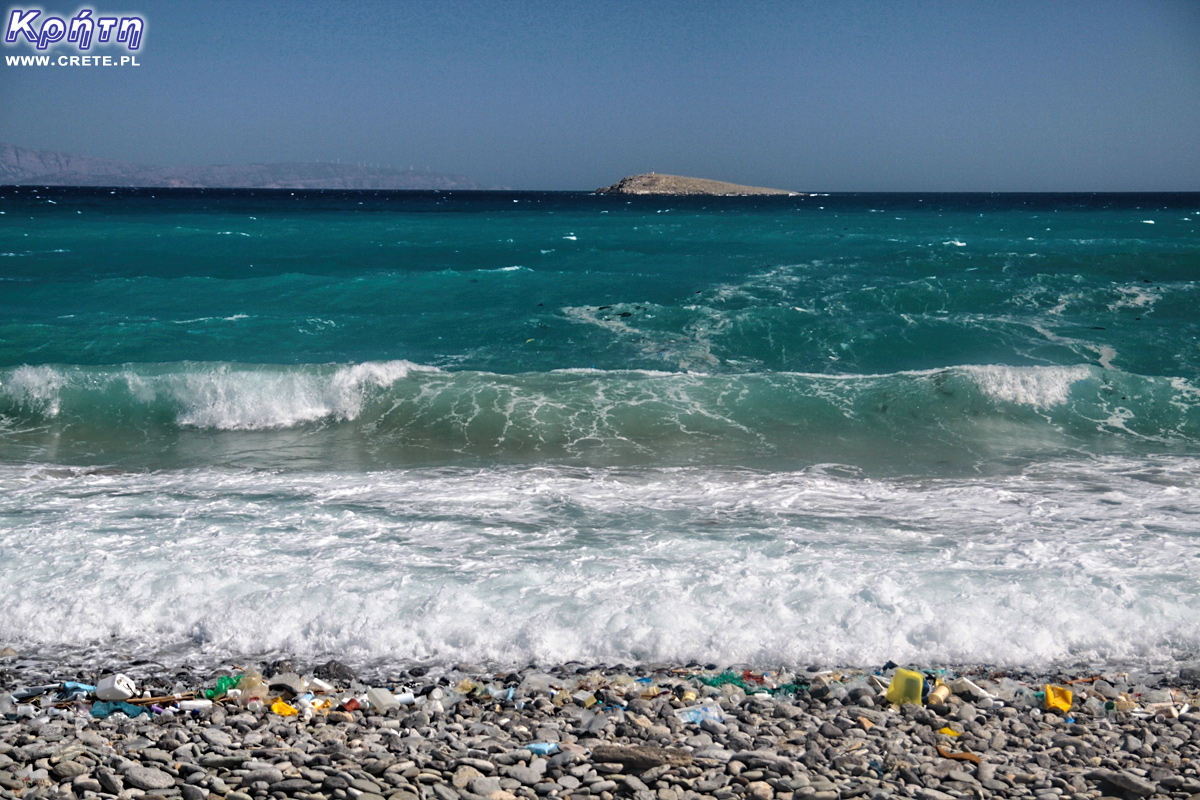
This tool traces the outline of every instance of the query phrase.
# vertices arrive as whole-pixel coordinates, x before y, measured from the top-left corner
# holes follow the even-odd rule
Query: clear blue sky
[[[161,165],[336,159],[432,169],[522,189],[592,189],[628,174],[652,170],[803,190],[906,191],[1200,190],[1200,4],[1197,0],[862,2],[655,2],[459,0],[428,2],[203,2],[188,0],[95,0],[94,12],[140,12],[148,21],[137,69],[0,67],[0,142]],[[12,3],[69,17],[79,2]],[[3,55],[34,52],[30,46],[0,46]]]

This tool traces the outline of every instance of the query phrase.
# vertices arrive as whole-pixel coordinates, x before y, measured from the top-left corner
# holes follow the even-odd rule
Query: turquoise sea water
[[[624,198],[565,193],[390,193],[33,189],[0,188],[0,600],[0,639],[36,649],[120,648],[186,657],[273,652],[371,659],[879,661],[1177,661],[1200,652],[1200,227],[1200,195],[839,195],[755,198]]]

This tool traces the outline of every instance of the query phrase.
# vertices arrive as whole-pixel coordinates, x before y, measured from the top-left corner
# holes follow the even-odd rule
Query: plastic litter
[[[938,733],[953,737],[959,737],[960,733],[947,726],[939,729]]]
[[[268,685],[271,690],[281,690],[292,696],[303,694],[307,689],[306,683],[302,677],[296,673],[292,672],[287,672],[274,675],[269,681]]]
[[[84,699],[89,695],[95,693],[96,687],[92,685],[69,681],[63,683],[59,691],[55,696],[55,702],[68,702],[76,700]]]
[[[204,694],[207,699],[216,699],[228,694],[231,689],[237,688],[243,676],[221,676],[216,683],[215,688],[207,690]]]
[[[927,698],[927,703],[940,705],[945,703],[951,694],[951,690],[949,686],[945,684],[940,684],[933,689],[929,694]]]
[[[294,707],[290,705],[281,698],[276,698],[270,708],[272,712],[281,716],[297,716],[299,712]]]
[[[1054,709],[1065,713],[1071,710],[1073,699],[1073,694],[1071,690],[1064,687],[1052,685],[1047,685],[1045,689],[1045,709]]]
[[[400,707],[400,702],[388,689],[382,688],[370,688],[367,692],[367,699],[373,709],[384,712],[392,709],[396,709]]]
[[[727,671],[712,677],[702,676],[694,676],[701,684],[713,687],[723,687],[727,685],[731,685],[741,689],[746,694],[765,692],[772,695],[781,694],[793,694],[797,691],[809,688],[808,684],[789,682],[776,686],[767,685],[766,676],[756,676],[748,671],[739,674],[731,671]]]
[[[29,687],[17,690],[12,693],[12,698],[18,702],[40,696],[59,687],[56,685],[44,685],[42,686]]]
[[[995,697],[993,695],[982,688],[969,679],[964,677],[960,677],[951,680],[947,684],[954,694],[967,696],[977,700],[985,699]]]
[[[193,699],[191,700],[182,700],[177,703],[177,707],[182,711],[198,711],[213,706],[212,701],[207,699]]]
[[[907,703],[921,704],[924,685],[924,677],[918,672],[902,668],[897,668],[884,698],[890,703],[900,705]]]
[[[98,699],[104,701],[119,701],[128,700],[136,694],[136,685],[128,676],[119,673],[106,676],[96,684],[95,694]]]
[[[559,744],[556,742],[532,742],[524,745],[524,748],[537,755],[550,755],[559,752]]]
[[[116,713],[122,713],[131,718],[136,717],[143,713],[152,714],[149,708],[131,704],[120,700],[115,701],[99,701],[92,705],[91,716],[100,719],[104,719]]]
[[[717,703],[710,702],[694,706],[678,709],[674,712],[677,718],[684,722],[696,724],[706,721],[722,722],[725,718],[721,708]]]

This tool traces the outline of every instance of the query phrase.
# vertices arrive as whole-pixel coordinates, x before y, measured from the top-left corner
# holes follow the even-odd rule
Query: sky
[[[0,66],[0,143],[150,164],[171,165],[340,160],[468,175],[483,184],[542,190],[591,190],[630,174],[654,171],[805,191],[1200,191],[1200,0],[1007,0],[766,2],[510,0],[220,2],[211,0],[46,0],[5,5],[4,26],[13,8],[69,18],[78,10],[140,15],[147,21],[135,68]],[[2,56],[35,54],[32,44],[0,44]],[[129,54],[122,45],[93,45],[91,54]],[[46,51],[53,56],[80,53],[62,42]]]

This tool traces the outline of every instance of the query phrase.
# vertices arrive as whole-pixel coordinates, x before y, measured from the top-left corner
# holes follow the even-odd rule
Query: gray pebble
[[[124,780],[132,787],[145,790],[151,790],[171,788],[175,786],[175,779],[167,773],[155,768],[139,766],[134,766],[125,771]]]

